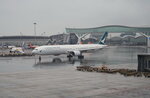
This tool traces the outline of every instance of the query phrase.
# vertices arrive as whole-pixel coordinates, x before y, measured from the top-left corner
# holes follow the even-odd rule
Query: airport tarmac
[[[150,98],[150,79],[143,77],[125,77],[121,75],[117,74],[95,73],[85,72],[81,72],[76,70],[76,66],[82,65],[86,65],[97,66],[104,64],[110,67],[125,68],[132,68],[137,69],[137,54],[142,53],[148,51],[144,48],[130,47],[110,47],[100,51],[93,54],[86,54],[85,60],[81,61],[75,59],[74,61],[69,62],[64,55],[58,57],[50,56],[46,56],[42,57],[42,61],[40,62],[34,57],[18,57],[0,58],[0,98],[128,98]],[[50,59],[53,57],[54,59]]]

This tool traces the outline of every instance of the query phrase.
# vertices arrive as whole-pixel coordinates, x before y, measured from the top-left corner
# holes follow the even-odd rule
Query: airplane
[[[29,50],[30,49],[33,49],[39,46],[32,45],[30,42],[28,45]]]
[[[32,51],[33,54],[38,55],[55,55],[55,56],[63,54],[67,54],[67,56],[69,59],[75,56],[78,56],[78,59],[84,59],[84,55],[83,57],[82,53],[93,51],[102,49],[108,45],[106,45],[104,44],[107,36],[108,36],[108,32],[105,32],[101,38],[98,44],[83,44],[67,45],[48,45],[40,46],[36,48]],[[40,59],[42,58],[40,57],[39,57]]]
[[[8,46],[8,48],[10,51],[8,52],[13,53],[24,53],[23,49],[25,48],[25,43],[23,41],[22,46],[23,47],[10,46]]]
[[[24,53],[23,49],[20,47],[14,47],[10,49],[10,53]]]
[[[8,46],[7,45],[8,49],[11,49],[17,46]]]

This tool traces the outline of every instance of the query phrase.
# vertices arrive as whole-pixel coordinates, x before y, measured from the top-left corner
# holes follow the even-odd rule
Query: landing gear
[[[70,59],[74,56],[70,55],[67,55],[67,57],[69,60],[70,61],[72,60]]]
[[[82,55],[78,56],[78,59],[84,59],[84,57],[85,56]]]
[[[67,58],[72,58],[74,56],[71,55],[67,55]]]
[[[41,62],[41,56],[39,56],[39,62]]]
[[[69,60],[70,62],[72,60],[73,56],[74,55],[67,55],[67,57]],[[84,56],[82,55],[78,55],[78,59],[82,60],[83,58],[84,60]]]

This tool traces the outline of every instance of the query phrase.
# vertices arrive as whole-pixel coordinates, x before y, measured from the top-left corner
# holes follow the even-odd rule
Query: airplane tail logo
[[[108,32],[105,32],[103,36],[101,38],[99,44],[104,44],[107,36],[108,36]]]

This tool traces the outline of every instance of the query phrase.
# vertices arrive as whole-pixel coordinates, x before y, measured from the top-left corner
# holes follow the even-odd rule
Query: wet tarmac
[[[7,57],[9,58],[3,57],[0,58],[0,98],[128,98],[150,98],[150,79],[142,77],[125,77],[118,74],[95,73],[85,72],[80,72],[76,70],[76,66],[83,65],[99,66],[104,64],[112,68],[130,68],[137,69],[137,53],[143,53],[147,52],[147,49],[142,47],[120,47],[114,46],[116,47],[108,47],[108,48],[92,54],[85,54],[85,59],[81,61],[75,58],[69,62],[65,55],[59,56],[58,57],[52,56],[42,56],[41,62],[38,61],[38,56],[34,57]]]

